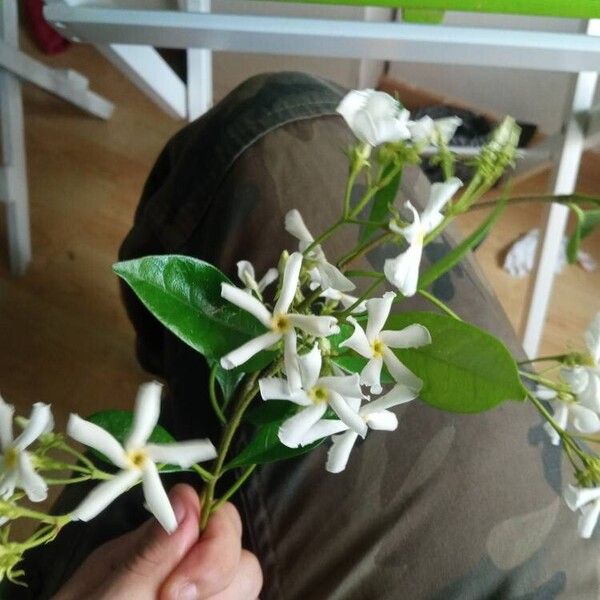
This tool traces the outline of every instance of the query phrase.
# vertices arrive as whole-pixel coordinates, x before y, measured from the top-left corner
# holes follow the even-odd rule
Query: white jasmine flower
[[[167,532],[172,533],[177,527],[177,521],[168,497],[160,479],[156,463],[174,464],[186,469],[193,464],[215,458],[217,453],[214,446],[208,439],[177,442],[166,444],[156,444],[147,442],[158,421],[162,386],[156,382],[141,385],[137,396],[132,427],[123,446],[106,430],[74,414],[70,415],[67,427],[68,435],[83,444],[100,452],[121,470],[111,479],[96,486],[72,513],[73,520],[89,521],[102,511],[119,496],[141,480],[147,507]]]
[[[405,296],[411,296],[416,293],[418,281],[420,264],[426,235],[435,229],[442,221],[444,217],[441,211],[463,184],[458,178],[454,177],[445,182],[432,184],[429,199],[426,206],[420,216],[410,201],[405,204],[413,213],[413,222],[408,226],[401,228],[393,222],[389,223],[391,230],[404,236],[409,245],[405,251],[395,258],[386,260],[384,266],[384,273],[389,282],[398,289]]]
[[[287,380],[279,378],[264,378],[259,381],[261,395],[264,400],[288,400],[303,407],[301,411],[288,419],[281,425],[278,433],[280,441],[288,447],[295,448],[301,445],[303,438],[308,430],[323,417],[329,405],[344,424],[358,435],[365,436],[367,429],[364,420],[350,407],[356,405],[364,397],[360,387],[360,379],[357,374],[346,376],[328,376],[320,377],[322,358],[316,343],[310,352],[297,358],[300,368],[301,388],[290,391]]]
[[[586,488],[582,488],[570,485],[564,490],[564,499],[570,509],[574,511],[580,510],[581,514],[578,523],[578,531],[580,536],[586,539],[590,538],[596,526],[600,513],[600,487]]]
[[[406,385],[415,390],[419,390],[423,382],[407,368],[401,362],[392,351],[393,348],[414,348],[423,346],[431,343],[431,337],[428,330],[420,324],[414,324],[397,331],[382,331],[389,315],[395,294],[391,292],[387,292],[380,298],[371,299],[366,302],[368,317],[366,332],[353,317],[348,317],[348,321],[354,325],[354,332],[348,339],[341,343],[339,347],[349,347],[369,361],[361,372],[361,383],[370,387],[373,393],[381,392],[380,376],[383,364],[387,366],[389,372],[396,382]]]
[[[588,364],[584,366],[564,367],[561,371],[561,376],[569,385],[581,404],[600,414],[600,312],[598,312],[588,327],[584,335],[585,342],[588,352],[587,360]]]
[[[328,288],[323,291],[320,296],[327,299],[335,301],[342,304],[343,307],[347,309],[354,305],[358,298],[348,294],[332,288]],[[366,301],[361,301],[352,311],[352,313],[360,314],[366,311]]]
[[[304,436],[301,445],[306,445],[324,437],[333,435],[333,443],[328,452],[328,457],[325,470],[332,473],[339,473],[345,469],[352,449],[358,437],[355,431],[350,430],[344,422],[338,420],[322,419],[313,426]],[[404,385],[396,385],[391,391],[374,401],[366,404],[360,408],[355,403],[351,408],[358,411],[359,416],[364,420],[367,427],[372,430],[392,431],[398,428],[398,420],[395,414],[387,409],[413,400],[417,395],[416,391]],[[340,435],[334,435],[341,432],[345,432]]]
[[[343,98],[336,110],[341,115],[359,140],[374,147],[386,142],[394,142],[409,139],[411,134],[407,126],[410,114],[408,110],[404,109],[396,99],[386,93],[369,89],[351,91]]]
[[[48,431],[53,422],[49,404],[35,403],[32,408],[29,420],[23,431],[17,438],[13,440],[13,426],[14,406],[7,404],[0,396],[0,443],[2,450],[2,456],[0,460],[0,497],[7,499],[12,496],[16,488],[21,488],[32,502],[39,502],[45,500],[47,496],[47,486],[44,480],[34,469],[30,454],[26,449],[44,433]]]
[[[570,423],[577,431],[588,434],[600,431],[600,417],[592,410],[575,401],[565,401],[561,399],[556,391],[543,386],[539,386],[536,391],[536,396],[542,400],[549,401],[553,408],[553,417],[559,427],[565,431]],[[544,429],[548,434],[553,445],[558,445],[561,440],[560,436],[550,423],[544,423]]]
[[[284,344],[284,361],[290,389],[298,389],[300,382],[297,361],[297,351],[296,328],[316,337],[325,337],[339,332],[336,319],[330,316],[302,315],[288,312],[296,292],[303,258],[301,253],[293,253],[286,263],[279,297],[272,313],[256,298],[247,292],[226,283],[222,284],[222,297],[256,317],[269,331],[249,341],[221,358],[221,366],[226,369],[232,369],[244,363],[259,352],[272,346],[283,338]]]
[[[244,260],[237,262],[238,277],[245,286],[245,289],[249,292],[255,292],[260,298],[265,288],[267,287],[276,280],[278,276],[278,272],[276,268],[272,268],[268,269],[264,276],[258,281],[256,280],[255,269],[251,262]]]
[[[320,285],[323,289],[332,288],[344,292],[352,291],[356,287],[348,278],[343,275],[339,269],[328,262],[324,253],[320,245],[317,245],[304,256],[305,264],[309,269],[311,275],[312,289],[316,289]],[[286,214],[285,221],[285,230],[299,240],[299,251],[303,252],[313,243],[314,238],[306,226],[302,217],[298,210],[292,209]]]
[[[410,132],[413,143],[437,146],[441,143],[447,145],[453,137],[458,127],[462,124],[462,120],[455,116],[435,120],[428,116],[425,116],[416,121],[410,121],[406,124]]]

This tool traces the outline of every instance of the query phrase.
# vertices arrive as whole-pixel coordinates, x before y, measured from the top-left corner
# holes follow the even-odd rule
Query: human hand
[[[199,536],[200,503],[196,492],[189,485],[177,485],[171,490],[170,497],[178,522],[178,529],[169,536],[153,518],[134,531],[108,542],[92,553],[54,598],[54,600],[143,600],[147,599],[172,600],[255,600],[262,586],[262,572],[255,556],[241,547],[242,526],[239,514],[232,504],[227,503],[211,516],[206,530]]]

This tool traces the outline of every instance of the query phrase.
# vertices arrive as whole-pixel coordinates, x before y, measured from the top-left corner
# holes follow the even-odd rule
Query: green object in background
[[[416,17],[415,10],[432,11],[458,11],[515,14],[535,16],[548,16],[583,19],[600,18],[600,0],[268,0],[280,2],[297,2],[349,6],[379,6],[393,8],[401,8],[408,12],[409,16]],[[427,22],[431,22],[427,16]]]
[[[405,8],[402,12],[403,21],[410,22],[432,24],[440,24],[444,18],[445,12],[441,10],[415,9]]]

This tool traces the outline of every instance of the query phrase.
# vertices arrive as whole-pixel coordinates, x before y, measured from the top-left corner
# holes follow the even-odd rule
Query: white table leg
[[[201,48],[191,48],[186,50],[187,62],[187,117],[189,121],[193,121],[209,110],[213,103],[213,85],[212,50]],[[180,0],[180,9],[195,12],[211,12],[211,0]]]
[[[23,109],[20,82],[15,76],[5,70],[0,70],[0,111],[1,141],[3,161],[2,193],[7,204],[7,228],[10,269],[12,274],[19,275],[24,273],[31,259],[31,246],[26,165],[23,123]],[[4,42],[13,46],[18,47],[18,19],[16,2],[5,1],[0,3],[0,36]]]
[[[553,203],[547,210],[546,217],[537,256],[535,273],[530,293],[529,305],[523,340],[523,345],[526,352],[532,358],[538,354],[554,280],[555,267],[568,220],[569,208]],[[572,194],[575,190],[580,164],[586,141],[586,132],[576,114],[583,111],[588,111],[593,105],[598,76],[597,72],[583,72],[573,77],[572,92],[569,97],[568,113],[563,144],[554,170],[552,190],[553,194]],[[588,23],[587,34],[597,34],[597,28],[600,21]]]

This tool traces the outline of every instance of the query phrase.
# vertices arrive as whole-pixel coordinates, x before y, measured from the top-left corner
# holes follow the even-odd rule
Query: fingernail
[[[177,600],[198,600],[200,597],[198,593],[197,585],[188,582],[181,586],[178,592]]]
[[[182,502],[180,498],[176,496],[171,502],[174,513],[178,524],[181,524],[185,517],[186,511],[184,503]]]

